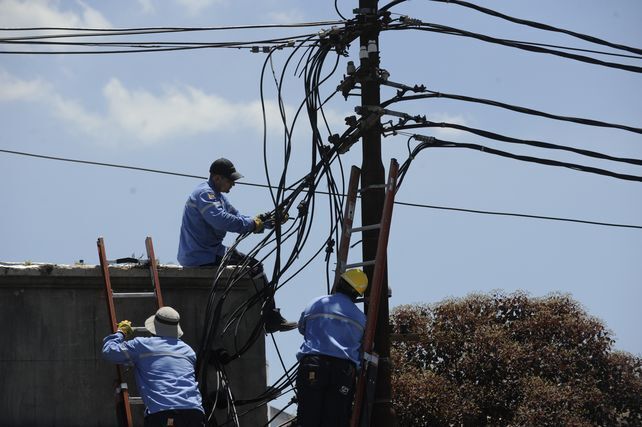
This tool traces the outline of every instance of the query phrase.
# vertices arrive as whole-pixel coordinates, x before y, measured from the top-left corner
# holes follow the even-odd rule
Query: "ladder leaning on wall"
[[[109,263],[107,260],[104,241],[102,237],[98,237],[97,244],[101,268],[104,281],[106,299],[110,322],[110,326],[112,333],[116,333],[118,320],[115,307],[115,300],[137,298],[143,298],[154,299],[156,304],[156,309],[162,307],[163,303],[158,274],[158,270],[151,237],[147,237],[145,241],[152,287],[150,291],[146,292],[114,292],[112,287],[109,269]],[[117,417],[119,426],[133,427],[132,405],[143,405],[142,398],[129,395],[129,388],[125,379],[125,370],[121,364],[116,366],[117,373],[115,394]],[[139,327],[132,327],[135,333],[139,331],[146,331],[145,326]]]

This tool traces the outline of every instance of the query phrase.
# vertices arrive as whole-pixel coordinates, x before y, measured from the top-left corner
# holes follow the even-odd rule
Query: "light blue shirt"
[[[300,333],[304,335],[304,341],[297,355],[298,361],[305,355],[325,355],[353,361],[359,368],[361,360],[361,343],[365,329],[366,317],[362,311],[356,306],[348,296],[342,293],[338,293],[330,295],[319,297],[312,301],[302,313],[298,325]]]
[[[224,257],[226,248],[222,243],[227,232],[244,233],[253,231],[255,227],[253,219],[247,216],[241,215],[231,204],[225,195],[217,191],[211,181],[207,181],[200,184],[190,195],[185,205],[182,221],[177,259],[182,266],[195,267],[216,262],[217,257]]]
[[[179,339],[167,337],[137,337],[126,342],[122,333],[118,332],[106,337],[103,342],[102,354],[104,359],[114,363],[134,366],[137,385],[149,414],[174,409],[196,409],[203,412],[201,397],[194,371],[196,356],[191,347]]]

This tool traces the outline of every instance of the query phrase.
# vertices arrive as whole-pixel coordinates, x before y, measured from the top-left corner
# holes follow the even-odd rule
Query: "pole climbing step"
[[[112,287],[109,269],[109,263],[107,260],[105,246],[103,238],[99,237],[97,241],[98,252],[105,289],[105,293],[111,328],[112,333],[116,333],[118,318],[116,314],[115,304],[115,300],[130,299],[147,298],[155,300],[157,309],[163,306],[163,302],[158,275],[158,270],[151,237],[147,237],[145,241],[146,249],[151,280],[151,291],[147,292],[114,292]],[[128,386],[125,380],[125,372],[122,365],[117,365],[116,402],[117,415],[119,426],[133,427],[133,422],[131,405],[143,405],[142,397],[130,396]],[[145,326],[133,326],[132,329],[136,332],[146,331]]]

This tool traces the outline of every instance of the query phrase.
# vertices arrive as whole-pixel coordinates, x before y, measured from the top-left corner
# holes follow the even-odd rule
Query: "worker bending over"
[[[183,267],[196,267],[219,266],[228,251],[228,264],[242,264],[248,257],[235,249],[228,249],[222,243],[228,231],[241,234],[250,232],[261,233],[265,227],[274,226],[273,222],[264,223],[258,214],[255,218],[240,214],[223,193],[229,193],[236,181],[243,177],[235,168],[230,159],[220,158],[211,163],[209,179],[197,186],[187,199],[183,213],[177,259]],[[286,321],[275,306],[274,299],[274,289],[269,289],[266,293],[262,314],[267,332],[287,331],[296,328],[296,323]],[[269,284],[263,272],[263,264],[251,257],[249,264],[254,276],[261,277],[265,285]]]
[[[192,348],[180,339],[183,334],[179,323],[180,317],[178,312],[170,307],[164,306],[146,320],[145,327],[154,337],[134,337],[130,321],[124,320],[119,323],[117,332],[104,338],[102,352],[103,358],[113,363],[134,366],[137,385],[146,408],[144,427],[156,427],[172,425],[176,427],[197,427],[205,426],[204,414],[198,384],[195,378],[194,368],[196,356]]]
[[[368,279],[364,272],[354,268],[342,274],[333,294],[316,298],[307,307],[301,315],[298,325],[299,330],[304,336],[304,341],[297,355],[299,365],[296,382],[298,402],[297,418],[299,427],[341,427],[348,426],[350,419],[356,370],[360,367],[361,344],[366,322],[366,315],[355,305],[355,300],[364,293],[368,285]]]

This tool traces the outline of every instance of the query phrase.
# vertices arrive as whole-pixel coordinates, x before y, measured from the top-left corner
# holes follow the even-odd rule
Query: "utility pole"
[[[370,225],[380,223],[384,202],[384,191],[385,177],[381,154],[381,124],[378,118],[375,123],[362,132],[362,150],[363,155],[361,180],[362,188],[361,216],[363,225]],[[367,107],[380,105],[380,84],[378,78],[379,60],[379,37],[378,0],[359,0],[359,11],[364,29],[360,36],[361,115],[374,114]],[[391,400],[391,378],[388,293],[387,272],[386,267],[384,276],[375,335],[375,351],[379,356],[379,362],[374,404],[371,419],[371,426],[396,426],[396,420]],[[378,242],[378,230],[363,231],[362,246],[363,260],[375,260]],[[369,278],[373,278],[373,267],[366,267],[366,272]]]

